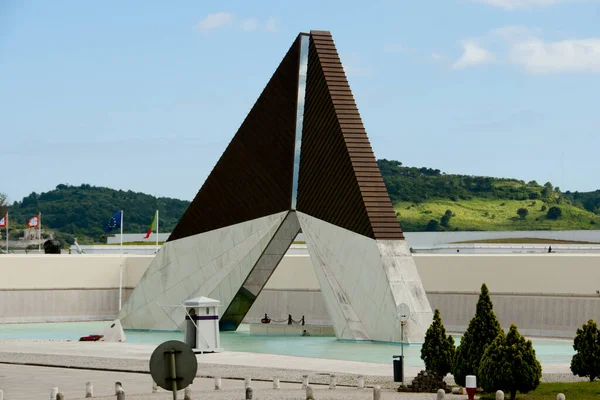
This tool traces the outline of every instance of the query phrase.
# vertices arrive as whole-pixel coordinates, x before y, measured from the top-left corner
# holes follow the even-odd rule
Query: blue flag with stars
[[[121,211],[119,211],[114,214],[110,219],[105,228],[105,231],[108,232],[121,227]]]

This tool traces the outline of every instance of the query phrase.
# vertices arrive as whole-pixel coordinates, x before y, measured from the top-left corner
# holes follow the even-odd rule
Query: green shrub
[[[426,333],[424,342],[421,351],[421,357],[425,364],[426,370],[431,371],[443,377],[451,371],[451,366],[455,351],[454,339],[450,335],[446,336],[446,331],[441,319],[439,310],[435,309],[432,323]]]
[[[517,327],[513,324],[506,336],[502,331],[486,349],[482,358],[478,373],[480,386],[487,392],[502,390],[510,394],[510,399],[515,400],[517,391],[524,393],[534,390],[538,387],[542,374],[542,368],[537,358],[531,342],[519,334]]]
[[[582,377],[588,377],[592,383],[596,377],[600,377],[600,331],[595,321],[590,319],[587,324],[583,324],[582,328],[578,329],[574,341],[573,348],[577,353],[573,356],[570,367],[573,374]]]
[[[546,205],[542,205],[541,210],[542,211],[546,211],[547,210],[547,206]]]
[[[547,213],[547,218],[550,219],[556,220],[557,219],[562,215],[562,211],[560,207],[554,206],[550,208]]]
[[[491,343],[498,335],[502,331],[499,323],[493,311],[493,307],[486,284],[484,283],[481,288],[481,293],[478,300],[476,308],[476,314],[471,320],[465,333],[462,337],[456,352],[452,370],[455,380],[459,385],[464,386],[467,375],[477,375],[481,359],[484,353],[485,347]]]
[[[436,220],[433,219],[429,221],[425,229],[425,231],[438,231],[439,229],[439,222]]]
[[[529,213],[528,209],[526,208],[519,208],[517,211],[517,213],[521,219],[525,219]]]

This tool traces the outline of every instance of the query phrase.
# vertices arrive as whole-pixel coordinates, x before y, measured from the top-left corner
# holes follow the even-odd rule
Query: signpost
[[[410,310],[408,305],[402,302],[398,307],[398,317],[401,323],[401,350],[402,372],[402,385],[404,385],[404,365],[403,361],[404,347],[404,327],[410,316]]]
[[[150,360],[150,372],[152,377],[156,384],[162,388],[173,392],[173,400],[177,400],[177,391],[185,388],[192,383],[197,371],[198,366],[196,356],[190,346],[180,341],[172,340],[163,343],[156,348],[152,354]]]

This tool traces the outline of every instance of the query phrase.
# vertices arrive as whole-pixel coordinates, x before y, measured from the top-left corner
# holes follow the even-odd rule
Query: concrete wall
[[[113,256],[61,255],[1,255],[0,260],[0,323],[100,320],[111,319],[118,313],[119,277],[121,258]],[[147,267],[152,257],[144,256],[123,256],[123,302],[125,300]]]
[[[583,254],[491,255],[448,255],[416,254],[414,258],[432,307],[439,308],[447,328],[459,332],[464,330],[473,315],[481,283],[486,282],[489,287],[497,314],[504,327],[516,322],[523,333],[541,336],[572,337],[578,327],[590,318],[600,321],[600,295],[595,291],[600,290],[600,255]],[[114,318],[118,311],[118,296],[120,257],[109,255],[1,255],[0,260],[0,323],[106,319]],[[273,319],[285,319],[289,313],[297,320],[305,315],[307,323],[330,324],[315,272],[307,255],[285,256],[247,316],[247,322],[257,322],[267,313]],[[153,256],[124,256],[124,300],[140,278]]]
[[[583,254],[481,255],[414,255],[415,261],[432,307],[439,308],[447,329],[456,332],[463,332],[475,312],[475,307],[482,282],[486,282],[490,290],[496,313],[504,328],[515,322],[522,333],[535,336],[562,337],[573,337],[577,328],[591,318],[600,321],[600,296],[597,292],[600,288],[600,255]],[[297,257],[279,267],[250,311],[247,317],[247,321],[256,322],[267,312],[272,319],[284,319],[289,312],[297,320],[304,314],[308,323],[328,323],[323,301],[318,290],[319,285],[308,257]]]

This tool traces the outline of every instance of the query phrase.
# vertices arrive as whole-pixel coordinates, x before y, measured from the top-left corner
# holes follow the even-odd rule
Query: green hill
[[[154,216],[155,210],[159,210],[159,231],[170,232],[174,227],[188,206],[190,202],[169,198],[161,197],[157,198],[151,195],[129,191],[125,191],[87,185],[75,186],[60,184],[54,190],[38,194],[34,192],[19,202],[14,202],[9,208],[11,226],[15,228],[11,233],[11,237],[22,236],[22,230],[27,220],[38,213],[42,213],[42,224],[44,228],[58,232],[58,238],[68,243],[72,243],[73,237],[77,237],[80,243],[99,242],[103,241],[104,227],[114,213],[120,210],[124,210],[124,233],[138,233],[146,231]]]
[[[378,162],[385,183],[402,226],[407,231],[442,230],[543,230],[600,229],[600,191],[581,193],[564,192],[548,183],[541,185],[534,181],[528,182],[510,179],[446,174],[437,169],[409,167],[402,166],[401,162],[383,159]],[[60,184],[53,190],[41,194],[33,193],[8,207],[11,221],[11,238],[22,236],[27,219],[42,211],[43,228],[55,231],[59,239],[66,243],[73,243],[73,237],[77,237],[81,243],[102,242],[104,238],[104,227],[114,212],[124,210],[124,232],[129,233],[140,233],[145,231],[151,222],[156,209],[160,210],[160,231],[165,232],[171,231],[188,206],[190,202],[164,197],[157,198],[148,194],[125,191],[87,185],[75,186]],[[548,218],[548,211],[553,207],[561,208],[561,216],[557,218]],[[520,209],[527,209],[527,215],[523,218],[516,213]],[[0,214],[2,214],[2,197],[0,193]]]
[[[586,193],[563,191],[549,183],[541,185],[534,181],[528,182],[512,179],[447,174],[430,168],[404,167],[400,162],[382,159],[378,163],[385,183],[402,226],[407,231],[442,230],[551,230],[600,229],[600,190]],[[557,218],[548,218],[548,211],[554,207],[560,208],[561,216]],[[517,213],[518,209],[525,209],[527,214],[523,219]]]

